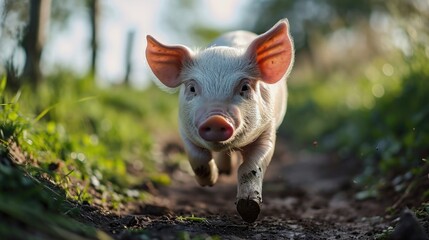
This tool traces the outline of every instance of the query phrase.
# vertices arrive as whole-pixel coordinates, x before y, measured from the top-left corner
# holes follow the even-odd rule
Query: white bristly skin
[[[293,43],[289,33],[289,26],[286,19],[281,21],[263,35],[258,35],[243,31],[230,32],[218,38],[207,49],[193,51],[186,47],[179,45],[169,46],[161,44],[149,35],[146,56],[153,72],[164,85],[171,88],[180,87],[179,102],[179,119],[180,133],[183,140],[188,157],[198,183],[202,186],[211,186],[216,183],[219,173],[230,173],[232,164],[231,157],[241,154],[243,160],[238,169],[237,201],[241,206],[236,206],[245,221],[252,222],[256,219],[259,213],[259,206],[262,201],[262,182],[265,171],[273,155],[276,136],[276,130],[281,123],[286,111],[287,99],[286,78],[292,68],[294,57]],[[221,116],[234,131],[228,139],[220,141],[209,141],[199,135],[199,127],[213,115]],[[249,214],[246,213],[249,201],[257,202],[257,210],[248,208]],[[241,204],[239,200],[244,200],[246,205]]]

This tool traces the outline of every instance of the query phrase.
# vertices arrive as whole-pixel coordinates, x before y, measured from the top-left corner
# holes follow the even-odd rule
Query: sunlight
[[[223,26],[227,26],[227,25],[237,21],[241,14],[238,14],[237,10],[241,9],[243,4],[246,1],[240,0],[225,0],[221,1],[217,0],[210,0],[202,2],[207,6],[203,8],[208,12],[207,19],[215,24]]]

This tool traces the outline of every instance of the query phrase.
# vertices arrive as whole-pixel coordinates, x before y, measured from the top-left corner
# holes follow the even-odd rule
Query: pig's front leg
[[[243,161],[238,170],[237,202],[237,210],[243,219],[248,222],[254,222],[257,218],[260,212],[260,205],[262,202],[262,184],[265,171],[272,158],[274,150],[275,137],[275,130],[267,130],[254,142],[242,149]]]
[[[190,164],[195,174],[195,177],[198,183],[202,186],[213,186],[216,182],[218,178],[218,169],[216,165],[214,160],[212,159],[212,155],[210,151],[206,149],[197,146],[191,142],[186,138],[184,138],[184,144],[186,153],[187,153]]]

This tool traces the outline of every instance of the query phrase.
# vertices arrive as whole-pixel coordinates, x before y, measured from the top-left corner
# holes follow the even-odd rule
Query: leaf
[[[58,103],[56,104],[55,104],[47,108],[40,113],[33,121],[34,123],[39,121],[41,119],[50,111],[55,107],[60,104]]]

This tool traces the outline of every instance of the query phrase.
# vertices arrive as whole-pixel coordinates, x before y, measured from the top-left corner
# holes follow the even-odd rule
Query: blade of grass
[[[207,219],[202,217],[196,217],[192,214],[191,216],[180,216],[176,217],[176,220],[181,221],[188,221],[199,222],[203,222],[207,221]]]
[[[33,120],[34,123],[38,122],[41,119],[50,111],[56,107],[64,103],[61,102],[59,102],[55,104],[48,107],[44,110],[35,118]],[[96,96],[88,96],[90,97],[85,97],[77,100],[75,103],[79,103],[95,99],[98,97]]]

